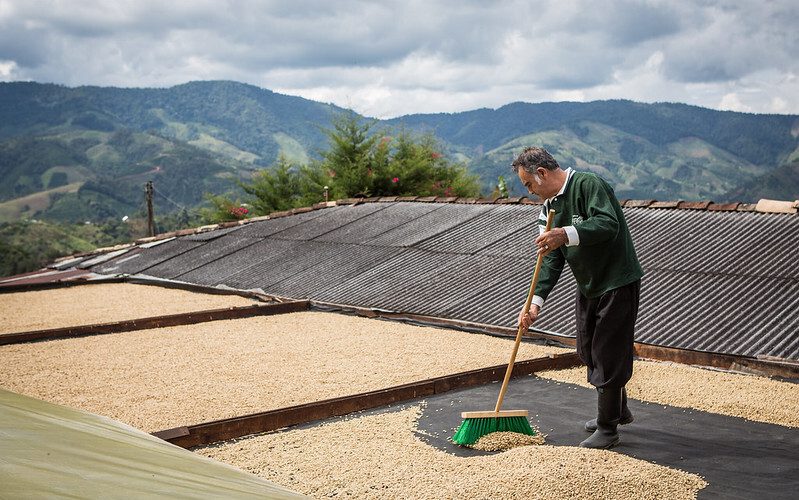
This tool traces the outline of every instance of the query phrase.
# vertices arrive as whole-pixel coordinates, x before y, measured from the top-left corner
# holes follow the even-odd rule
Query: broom
[[[523,332],[523,328],[519,324],[514,346],[494,411],[484,411],[462,412],[463,421],[452,438],[455,444],[467,446],[473,444],[483,436],[495,432],[512,432],[530,435],[537,435],[531,427],[527,418],[530,413],[526,410],[500,410],[507,388],[510,379]],[[530,308],[543,258],[543,256],[539,251],[534,272],[523,311],[526,316]],[[550,231],[555,212],[554,210],[549,210],[545,231]]]

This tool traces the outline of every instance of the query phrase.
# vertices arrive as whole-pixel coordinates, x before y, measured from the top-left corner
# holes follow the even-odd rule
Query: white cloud
[[[5,81],[11,81],[13,78],[16,71],[17,66],[14,61],[6,61],[0,60],[0,80]]]
[[[63,83],[68,85],[167,86],[202,79],[230,79],[353,108],[378,118],[421,112],[449,112],[502,105],[514,101],[544,101],[622,98],[644,101],[679,101],[708,107],[769,112],[799,113],[799,68],[798,3],[794,1],[708,0],[701,2],[654,0],[616,0],[599,3],[583,0],[573,2],[510,0],[487,3],[474,0],[298,1],[129,0],[107,1],[0,0],[0,68],[0,78]]]
[[[724,110],[746,112],[750,112],[751,108],[747,106],[742,103],[739,97],[736,93],[729,93],[722,96],[721,100],[718,105],[717,104],[718,109]]]
[[[774,113],[785,113],[787,109],[788,104],[786,100],[780,97],[773,97],[771,101],[770,111]]]

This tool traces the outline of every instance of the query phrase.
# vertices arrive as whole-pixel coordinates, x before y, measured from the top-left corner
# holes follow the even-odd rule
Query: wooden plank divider
[[[43,340],[125,332],[172,326],[187,325],[219,320],[234,319],[258,316],[304,311],[309,309],[309,302],[304,300],[289,302],[216,309],[120,321],[107,323],[13,333],[0,334],[0,345],[4,345]]]
[[[754,357],[677,348],[634,342],[634,355],[640,358],[690,365],[703,366],[748,373],[764,376],[799,380],[799,365],[789,360],[783,360],[770,357]],[[339,311],[366,317],[400,321],[409,321],[417,324],[457,329],[506,337],[514,337],[516,329],[415,314],[375,310],[361,307],[312,301],[311,308],[328,311]],[[527,338],[537,338],[572,347],[576,347],[576,338],[533,329],[528,334]]]
[[[508,365],[499,365],[425,380],[370,392],[336,398],[232,418],[169,429],[153,433],[153,435],[182,447],[189,448],[254,434],[272,431],[291,426],[344,415],[359,411],[375,408],[454,390],[467,388],[502,380]],[[549,369],[562,369],[581,365],[577,353],[566,353],[517,362],[513,374],[514,378]]]

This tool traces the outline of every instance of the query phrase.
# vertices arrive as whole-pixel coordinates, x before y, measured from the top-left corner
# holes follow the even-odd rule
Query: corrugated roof
[[[214,285],[226,283],[227,278],[233,275],[247,271],[253,266],[264,265],[264,270],[256,271],[256,275],[272,267],[271,260],[276,259],[283,253],[299,246],[300,242],[271,239],[266,240],[259,240],[254,244],[237,249],[232,246],[228,255],[176,276],[177,280],[206,285]],[[250,241],[254,238],[245,238],[243,230],[227,237]],[[166,277],[153,273],[152,276]]]
[[[518,203],[477,203],[448,199],[434,203],[376,200],[309,211],[251,222],[214,240],[205,232],[202,242],[185,236],[150,249],[139,248],[93,269],[98,272],[133,272],[207,285],[225,285],[241,289],[260,288],[269,294],[441,317],[512,328],[525,296],[534,264],[533,243],[540,206],[522,200]],[[749,356],[766,355],[799,360],[799,268],[795,250],[799,247],[799,217],[790,214],[757,212],[754,206],[626,201],[623,208],[645,273],[636,341],[652,344]],[[536,328],[565,335],[574,335],[574,296],[577,288],[568,269],[549,299]]]
[[[128,251],[120,256],[94,267],[93,271],[105,274],[137,274],[151,267],[204,244],[205,242],[188,240],[185,238],[178,238],[150,248],[140,248]],[[87,261],[81,264],[81,267],[89,262]]]
[[[385,209],[388,205],[368,203],[370,204],[363,204],[339,207],[335,210],[324,210],[317,213],[323,214],[318,217],[313,218],[307,222],[293,226],[278,233],[274,233],[274,236],[281,239],[310,240],[323,235],[329,232],[359,220],[381,210]]]
[[[416,247],[433,251],[472,254],[526,228],[528,235],[531,228],[536,227],[536,218],[531,218],[525,210],[519,210],[519,207],[507,205],[494,205],[484,212],[449,229],[418,243]],[[467,211],[460,209],[463,213]],[[474,207],[470,211],[475,211]]]
[[[449,230],[468,220],[478,216],[482,213],[489,211],[493,207],[486,205],[470,206],[465,210],[463,205],[439,205],[437,209],[418,217],[381,234],[373,240],[370,244],[379,245],[408,247]],[[400,202],[404,205],[409,202]]]
[[[208,264],[220,258],[226,257],[235,252],[263,240],[254,238],[240,237],[236,235],[221,235],[222,237],[211,240],[206,239],[207,243],[196,247],[153,266],[140,271],[155,276],[172,279]],[[187,241],[192,236],[186,236]]]
[[[435,210],[441,209],[445,205],[435,204],[409,203],[393,203],[387,205],[378,217],[372,217],[364,218],[342,226],[318,237],[320,241],[357,244],[374,244],[376,239],[383,234],[405,225]]]

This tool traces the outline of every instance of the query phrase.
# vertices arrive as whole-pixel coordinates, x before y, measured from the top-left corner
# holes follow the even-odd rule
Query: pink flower
[[[234,207],[229,210],[229,213],[234,217],[238,219],[244,219],[249,212],[248,208],[242,207]]]
[[[398,177],[394,177],[392,180],[392,183],[396,183],[399,182],[399,178]]]

